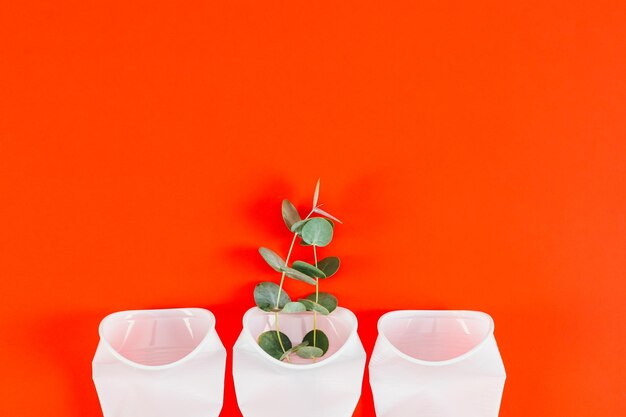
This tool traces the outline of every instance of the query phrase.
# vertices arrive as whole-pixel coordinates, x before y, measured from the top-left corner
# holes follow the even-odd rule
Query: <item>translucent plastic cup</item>
[[[275,330],[275,315],[254,307],[245,314],[243,320],[243,329],[233,349],[233,373],[238,405],[244,417],[351,417],[361,394],[362,381],[366,358],[365,352],[357,333],[357,319],[351,311],[340,307],[327,316],[317,315],[317,326],[329,337],[329,351],[314,363],[294,356],[289,363],[278,361],[263,351],[257,343],[258,335],[269,330]],[[288,336],[294,345],[300,343],[305,335],[313,328],[313,312],[279,314],[279,330]]]
[[[93,377],[104,417],[217,417],[222,409],[226,352],[215,330],[215,317],[208,310],[196,308],[124,311],[111,314],[102,320],[99,330],[100,340],[93,362]]]
[[[493,334],[494,326],[492,318],[485,313],[473,311],[395,311],[383,315],[378,322],[378,336],[369,366],[370,382],[372,388],[377,417],[494,417],[498,415],[506,375],[502,360]]]

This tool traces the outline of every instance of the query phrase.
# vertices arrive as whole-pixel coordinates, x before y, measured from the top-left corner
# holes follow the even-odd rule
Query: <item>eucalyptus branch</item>
[[[294,234],[285,260],[268,248],[260,248],[259,252],[270,267],[281,274],[279,285],[272,282],[261,282],[255,287],[254,294],[255,303],[262,310],[275,313],[275,329],[262,333],[258,339],[259,346],[267,353],[278,360],[290,360],[290,355],[295,354],[302,358],[309,358],[315,360],[325,354],[329,347],[328,337],[317,326],[318,314],[325,315],[331,314],[337,307],[337,299],[332,294],[319,292],[320,279],[327,279],[336,273],[340,265],[339,257],[329,257],[318,260],[317,248],[327,246],[332,240],[334,232],[335,222],[341,223],[337,218],[319,208],[323,205],[318,203],[320,183],[319,179],[314,193],[312,208],[308,215],[302,220],[294,205],[286,199],[282,203],[282,215],[286,226]],[[294,346],[288,336],[280,332],[279,323],[280,314],[304,313],[308,311],[313,311],[313,329],[304,336],[302,342]],[[283,288],[285,276],[315,286],[315,292],[293,302]],[[294,251],[295,243],[299,237],[301,246],[312,246],[314,260],[313,264],[298,260],[289,265],[290,260]]]

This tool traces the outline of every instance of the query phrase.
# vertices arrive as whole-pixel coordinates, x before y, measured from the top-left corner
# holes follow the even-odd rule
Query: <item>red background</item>
[[[98,341],[97,326],[101,317],[116,310],[184,306],[206,307],[217,313],[217,329],[229,352],[238,334],[242,313],[253,304],[251,290],[258,280],[278,279],[255,252],[261,244],[285,252],[290,239],[280,217],[280,201],[287,197],[306,210],[317,178],[322,177],[321,202],[346,223],[338,227],[334,244],[320,252],[343,258],[341,272],[323,285],[359,316],[362,341],[371,353],[379,315],[391,309],[476,309],[491,313],[508,375],[501,417],[626,415],[624,307],[626,261],[626,4],[622,1],[582,1],[289,2],[5,1],[0,2],[0,359],[0,416],[84,417],[101,415],[91,376],[90,363]],[[229,371],[223,416],[239,416]],[[356,416],[374,416],[368,378]],[[291,281],[286,289],[296,294],[309,290]]]

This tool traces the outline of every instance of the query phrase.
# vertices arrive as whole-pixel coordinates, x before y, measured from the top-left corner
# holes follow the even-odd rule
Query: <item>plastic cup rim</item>
[[[431,366],[443,366],[453,364],[461,361],[473,355],[483,347],[487,343],[494,332],[495,325],[492,317],[488,314],[480,311],[468,310],[395,310],[383,314],[379,319],[377,325],[378,337],[388,345],[397,355],[410,362],[422,365]],[[484,318],[488,321],[489,327],[487,332],[481,341],[472,348],[462,354],[449,359],[438,361],[430,361],[413,357],[401,351],[388,339],[383,330],[383,326],[387,320],[395,316],[410,317],[429,316],[435,315],[442,317],[471,316]]]
[[[210,336],[215,330],[216,319],[213,313],[207,309],[194,307],[187,308],[171,308],[157,309],[135,310],[125,310],[112,313],[103,318],[100,323],[98,331],[102,345],[117,359],[123,363],[134,368],[146,370],[163,370],[175,367],[193,358],[207,342]],[[130,360],[122,355],[115,349],[111,345],[103,335],[103,330],[105,323],[117,316],[140,313],[161,313],[166,311],[192,311],[200,313],[206,316],[210,321],[210,326],[202,340],[197,345],[197,346],[183,357],[175,361],[166,364],[156,365],[146,365]]]

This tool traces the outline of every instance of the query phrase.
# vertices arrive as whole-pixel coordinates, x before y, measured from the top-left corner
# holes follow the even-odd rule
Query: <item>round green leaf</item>
[[[329,293],[323,292],[318,293],[318,299],[317,303],[326,309],[329,313],[336,309],[338,302],[337,298],[333,295]],[[315,303],[316,296],[315,294],[310,294],[305,298]]]
[[[306,262],[298,260],[292,263],[292,268],[297,270],[313,278],[327,278],[324,272],[318,268]]]
[[[285,268],[284,271],[286,276],[290,278],[294,279],[307,283],[311,285],[316,285],[316,280],[301,272],[295,269],[291,268]]]
[[[257,306],[262,310],[267,311],[273,311],[276,307],[276,301],[278,297],[278,292],[280,287],[276,284],[271,282],[261,282],[255,286],[254,293],[254,299]],[[278,305],[278,309],[282,309],[287,303],[291,302],[290,298],[283,289],[280,294],[280,297]]]
[[[326,334],[318,329],[316,330],[312,330],[305,335],[302,342],[308,342],[308,346],[318,347],[323,350],[324,355],[327,351],[329,346],[329,340]]]
[[[291,349],[292,344],[287,335],[281,332],[280,333],[280,341],[279,339],[278,332],[272,330],[263,333],[259,336],[258,341],[259,346],[267,353],[271,356],[280,361],[284,352],[283,347],[285,351]],[[280,345],[282,340],[282,346]]]
[[[301,237],[302,237],[302,229],[307,222],[311,220],[312,219],[306,219],[297,223],[292,227],[291,231],[297,234]],[[312,245],[308,243],[303,240],[301,240],[299,245],[306,246],[310,246]],[[334,229],[335,226],[334,222],[328,219],[324,219]]]
[[[310,346],[305,346],[296,350],[296,354],[300,357],[306,359],[316,358],[321,357],[324,353],[321,349],[316,347]]]
[[[266,262],[275,270],[279,272],[282,272],[286,265],[285,261],[278,255],[273,251],[267,248],[262,247],[259,248],[259,252]]]
[[[322,218],[317,217],[309,220],[302,229],[302,238],[309,244],[321,247],[327,246],[331,242],[333,235],[333,228],[327,220]]]
[[[298,302],[288,302],[284,307],[282,311],[282,312],[287,313],[294,313],[305,312],[306,308],[302,303]]]
[[[301,218],[294,205],[290,201],[285,199],[282,203],[282,213],[283,219],[286,225],[290,230],[293,225],[301,220]]]
[[[309,299],[300,299],[297,301],[303,304],[304,304],[308,312],[309,311],[315,311],[320,313],[323,315],[327,315],[331,313],[325,308],[325,307],[318,303]]]
[[[333,257],[328,257],[323,259],[318,262],[317,267],[324,273],[326,278],[330,277],[336,273],[340,266],[340,259],[337,257],[331,256]]]

